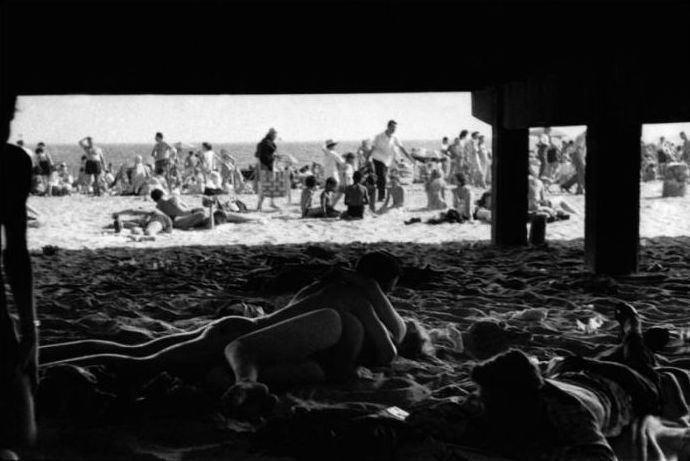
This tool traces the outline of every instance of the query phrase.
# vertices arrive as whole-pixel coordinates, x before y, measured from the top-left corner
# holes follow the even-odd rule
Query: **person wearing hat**
[[[411,157],[394,134],[397,127],[397,122],[391,119],[387,125],[387,129],[374,138],[371,156],[377,177],[378,201],[383,201],[386,194],[386,178],[389,169],[398,156],[397,154],[398,150],[402,151],[404,155],[411,159]]]
[[[324,158],[323,164],[324,168],[324,179],[331,177],[335,179],[336,183],[340,184],[340,170],[345,163],[342,157],[335,149],[335,147],[338,143],[329,138],[325,143],[323,148]]]

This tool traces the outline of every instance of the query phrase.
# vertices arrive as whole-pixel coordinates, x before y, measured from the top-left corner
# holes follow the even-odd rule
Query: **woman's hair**
[[[417,320],[413,318],[405,318],[406,333],[402,341],[398,347],[398,351],[399,355],[406,358],[413,359],[426,355],[435,355],[435,349],[432,343],[430,335],[424,326]]]
[[[211,144],[207,142],[203,142],[202,145],[205,148],[209,150],[213,149],[212,148]]]
[[[316,180],[315,176],[311,175],[310,175],[305,178],[305,186],[309,188],[312,188],[316,186]]]
[[[455,177],[457,181],[460,186],[465,186],[467,182],[464,173],[460,172],[459,172],[457,173],[456,173]]]
[[[335,178],[331,177],[330,177],[326,179],[326,186],[333,186],[337,185],[337,182]]]
[[[387,251],[372,251],[364,254],[359,260],[356,265],[356,271],[370,277],[377,281],[382,286],[386,286],[394,279],[399,277],[403,274],[401,260]]]
[[[353,174],[353,181],[355,184],[359,184],[361,181],[362,177],[362,173],[359,171],[355,171]]]
[[[507,390],[515,395],[521,392],[535,393],[544,383],[540,371],[521,350],[511,349],[473,367],[471,378],[483,389],[503,391]]]
[[[150,195],[152,199],[152,200],[157,201],[161,199],[163,195],[163,191],[159,189],[155,189],[151,191]]]

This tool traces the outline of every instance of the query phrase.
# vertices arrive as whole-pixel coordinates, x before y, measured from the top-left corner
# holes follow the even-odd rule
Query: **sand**
[[[677,335],[690,327],[690,237],[649,237],[688,233],[688,199],[658,199],[660,183],[643,185],[640,274],[619,278],[593,276],[583,269],[582,215],[549,226],[549,237],[562,239],[545,247],[497,251],[486,242],[490,228],[485,224],[402,225],[411,216],[429,217],[437,213],[413,211],[424,203],[419,190],[410,194],[409,209],[357,222],[299,221],[286,211],[261,215],[261,224],[226,225],[210,231],[176,232],[151,242],[129,243],[124,236],[104,235],[101,229],[113,211],[134,205],[150,207],[152,202],[137,198],[109,197],[32,198],[30,203],[44,215],[44,226],[29,231],[42,344],[101,337],[130,344],[193,328],[224,315],[268,313],[284,305],[296,291],[335,264],[351,264],[368,249],[387,249],[403,259],[406,274],[390,297],[397,310],[428,327],[436,349],[435,357],[399,358],[388,368],[359,368],[357,379],[345,386],[317,386],[281,390],[277,418],[249,423],[220,415],[215,407],[207,409],[188,396],[162,386],[148,413],[126,414],[124,418],[96,418],[94,408],[86,407],[87,418],[62,420],[41,418],[39,445],[25,454],[28,459],[99,459],[184,460],[207,459],[269,460],[288,459],[307,447],[326,446],[343,452],[373,443],[375,459],[461,459],[469,453],[454,442],[453,408],[475,389],[468,375],[474,363],[508,347],[518,347],[544,361],[568,352],[590,355],[616,343],[616,325],[611,312],[617,299],[635,303],[646,326],[670,326]],[[393,438],[384,423],[371,433],[366,425],[346,425],[342,414],[382,410],[391,404],[410,411],[424,429],[423,436],[402,432]],[[472,344],[466,342],[467,328],[483,320],[503,322],[507,333],[488,336]],[[321,415],[324,405],[330,412],[325,419],[304,417],[280,426],[280,417],[287,417],[295,404]],[[353,437],[337,443],[325,436],[322,429],[336,427]],[[578,211],[584,206],[582,197],[566,197]],[[54,254],[40,250],[48,244],[60,247]],[[487,453],[465,459],[499,459]],[[669,354],[683,353],[687,347],[678,344]],[[298,239],[331,242],[290,244]],[[299,439],[286,445],[287,434]],[[322,453],[314,459],[336,459]],[[251,196],[242,196],[249,206],[253,205]],[[358,453],[348,459],[365,459]]]
[[[436,216],[439,212],[421,211],[427,202],[421,184],[407,186],[406,207],[378,216],[370,216],[361,221],[305,220],[299,218],[299,190],[293,190],[293,205],[287,205],[285,198],[275,200],[283,209],[279,211],[253,212],[246,215],[256,218],[258,222],[238,225],[226,224],[212,230],[196,231],[175,231],[171,234],[162,234],[152,242],[132,242],[125,233],[119,235],[102,228],[112,222],[111,216],[113,212],[130,208],[153,209],[153,201],[140,197],[96,197],[77,195],[66,197],[30,197],[29,204],[42,214],[41,224],[39,228],[29,230],[29,246],[36,249],[48,245],[71,249],[123,246],[142,248],[157,248],[184,245],[226,245],[238,244],[253,245],[316,242],[344,243],[385,241],[400,242],[435,243],[451,241],[478,241],[490,239],[490,225],[478,222],[459,224],[426,225],[422,224],[405,225],[404,221],[412,217],[419,217],[423,220]],[[640,235],[644,237],[690,235],[690,195],[683,198],[661,198],[661,181],[641,184],[641,214]],[[584,237],[584,196],[554,193],[552,197],[565,199],[577,212],[567,220],[547,225],[547,238],[567,240]],[[240,199],[246,203],[250,210],[256,209],[256,195],[239,195]],[[192,206],[200,206],[201,196],[183,196],[183,201]],[[269,211],[268,200],[263,207]]]

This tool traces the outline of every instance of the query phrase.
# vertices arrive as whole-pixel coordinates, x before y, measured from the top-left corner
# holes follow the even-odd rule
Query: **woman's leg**
[[[285,320],[243,336],[230,343],[225,349],[225,355],[233,370],[238,382],[257,382],[260,370],[276,364],[305,362],[313,353],[325,350],[337,344],[341,337],[343,330],[341,318],[337,311],[330,309],[320,309]]]
[[[56,362],[90,356],[109,354],[133,357],[144,357],[153,355],[171,346],[194,339],[202,335],[207,327],[203,327],[193,331],[170,335],[137,345],[125,345],[109,341],[99,340],[88,340],[76,341],[52,345],[40,346],[39,351],[39,364],[46,365]]]

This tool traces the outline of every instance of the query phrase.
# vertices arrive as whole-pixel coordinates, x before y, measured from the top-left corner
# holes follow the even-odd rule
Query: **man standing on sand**
[[[155,139],[156,143],[153,148],[151,154],[154,158],[155,164],[155,174],[165,176],[167,184],[170,184],[169,177],[171,162],[173,155],[173,151],[170,145],[163,141],[163,135],[160,131],[155,134]]]
[[[406,156],[411,159],[409,154],[402,145],[399,140],[394,134],[397,127],[397,122],[391,119],[387,125],[387,129],[375,137],[373,143],[373,148],[371,156],[377,178],[378,201],[384,201],[386,193],[386,182],[388,170],[395,160],[397,162],[398,153],[398,148]]]
[[[79,145],[84,149],[86,156],[85,171],[85,175],[93,186],[94,194],[100,197],[100,185],[101,175],[105,168],[105,161],[102,149],[94,145],[91,137],[87,136],[79,141]]]

